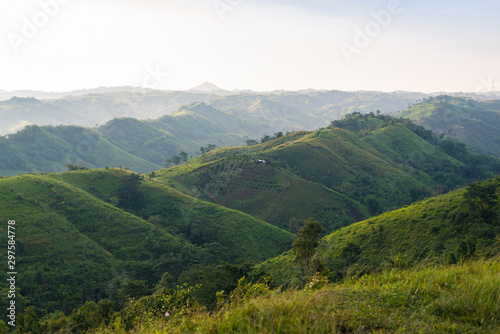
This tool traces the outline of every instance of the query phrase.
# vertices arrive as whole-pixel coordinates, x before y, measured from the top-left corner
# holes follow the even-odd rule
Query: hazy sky
[[[49,91],[65,91],[102,86],[144,86],[161,89],[187,89],[208,80],[225,89],[271,90],[276,89],[296,90],[305,88],[351,90],[467,91],[488,91],[493,77],[500,82],[500,0],[439,0],[342,1],[314,0],[40,0],[2,0],[0,4],[0,90],[33,89]],[[494,89],[500,91],[500,84],[495,84]]]

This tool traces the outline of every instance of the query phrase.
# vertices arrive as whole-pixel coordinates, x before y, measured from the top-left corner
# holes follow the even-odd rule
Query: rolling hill
[[[498,177],[444,195],[434,196],[476,180],[498,174],[500,165],[497,159],[479,156],[454,139],[438,136],[411,122],[382,115],[353,113],[318,131],[298,131],[265,139],[261,144],[214,149],[183,164],[144,175],[113,168],[75,171],[57,174],[47,173],[0,178],[0,220],[16,219],[19,273],[18,280],[20,310],[33,305],[41,318],[60,309],[67,316],[87,301],[112,300],[116,310],[123,309],[129,297],[139,298],[158,292],[157,284],[166,280],[169,286],[200,278],[213,301],[215,292],[232,290],[241,274],[257,280],[270,275],[274,286],[298,286],[299,270],[289,250],[296,231],[303,220],[312,216],[323,224],[325,236],[319,246],[320,271],[332,281],[393,268],[409,270],[424,264],[455,264],[469,259],[488,258],[498,253],[500,181]],[[156,120],[117,119],[106,128],[88,129],[77,127],[31,127],[0,141],[14,163],[38,162],[53,163],[75,154],[74,147],[80,148],[78,164],[103,164],[112,156],[128,154],[142,162],[155,156],[155,145],[145,144],[158,138],[169,141],[189,135],[188,127],[207,126],[206,132],[216,135],[223,129],[229,129],[232,118],[225,124],[221,110],[197,103],[179,109],[175,114]],[[60,319],[57,312],[44,319]],[[393,208],[397,210],[370,217]],[[0,289],[5,293],[6,285],[2,283]],[[248,272],[251,265],[262,262]]]
[[[491,177],[500,172],[500,163],[497,159],[482,157],[468,150],[459,142],[449,139],[441,139],[424,129],[411,123],[382,116],[355,114],[333,124],[331,128],[310,132],[296,132],[278,137],[258,145],[216,149],[190,161],[186,164],[155,172],[159,180],[184,192],[252,215],[286,229],[296,228],[296,220],[302,221],[312,216],[319,220],[325,227],[325,233],[363,218],[406,205],[432,195],[446,192],[476,180]],[[345,129],[359,123],[364,125],[363,129],[351,128],[352,132]]]
[[[317,251],[320,258],[324,261],[325,271],[331,280],[338,280],[347,276],[394,268],[408,268],[439,263],[444,264],[451,264],[478,257],[487,258],[498,255],[500,251],[500,226],[498,222],[500,218],[500,176],[436,197],[432,197],[409,206],[377,216],[335,231],[322,239]],[[254,274],[258,277],[270,274],[276,285],[299,285],[300,271],[293,259],[291,252],[287,252],[258,266]]]
[[[241,145],[247,136],[257,134],[257,126],[249,126],[237,117],[217,110],[205,104],[196,103],[181,108],[171,115],[148,121],[142,121],[131,118],[115,119],[98,128],[89,129],[77,126],[41,126],[31,125],[16,133],[5,137],[0,137],[0,151],[5,156],[0,165],[0,175],[8,176],[32,172],[63,172],[69,162],[91,168],[102,168],[106,166],[123,167],[142,173],[160,169],[164,165],[166,160],[180,151],[185,151],[191,156],[199,155],[200,147],[212,144],[218,146]]]
[[[0,145],[3,157],[0,163],[0,174],[6,176],[17,175],[21,173],[40,172],[60,172],[66,170],[66,164],[71,163],[92,168],[111,166],[121,166],[140,171],[148,171],[160,168],[160,166],[133,155],[117,147],[104,138],[100,133],[94,130],[75,126],[43,127],[31,125],[21,131],[6,138],[0,138]]]
[[[41,315],[59,310],[68,313],[88,300],[98,301],[102,298],[111,298],[118,305],[124,300],[123,289],[136,285],[147,291],[157,283],[166,271],[175,279],[195,264],[215,265],[223,261],[234,263],[240,260],[258,262],[276,255],[289,248],[293,235],[248,215],[189,197],[158,183],[140,178],[137,174],[121,170],[107,169],[105,170],[79,171],[57,174],[33,174],[0,179],[0,195],[2,203],[0,210],[0,220],[16,220],[17,265],[19,269],[16,285],[19,289],[19,300],[23,307],[34,305]],[[1,232],[7,234],[5,224],[0,227]],[[6,238],[1,243],[6,248]],[[0,288],[7,288],[3,282]]]
[[[70,314],[55,313],[40,319],[33,310],[22,315],[22,328],[47,332],[62,330],[119,333],[156,332],[160,333],[219,332],[242,331],[252,333],[285,331],[290,333],[315,332],[331,332],[335,333],[381,331],[400,333],[442,332],[449,333],[462,332],[495,333],[499,329],[500,319],[498,312],[500,272],[498,257],[500,253],[500,177],[496,177],[447,194],[425,200],[337,230],[322,239],[317,250],[318,272],[304,288],[284,289],[298,286],[300,273],[290,252],[255,266],[249,277],[242,277],[230,291],[217,291],[217,307],[208,310],[196,300],[197,293],[204,286],[179,285],[176,289],[160,288],[151,294],[128,300],[122,310],[114,314],[106,309],[106,299],[98,303],[88,302],[79,309]],[[230,281],[238,273],[233,266],[230,272],[214,271],[227,276],[212,276],[213,282],[206,282],[200,274],[197,278],[207,285]],[[69,179],[76,185],[86,178],[80,173],[67,173],[54,176]],[[205,274],[215,269],[203,267]]]
[[[257,160],[253,160],[250,155],[243,154],[229,157],[211,163],[183,165],[156,172],[156,180],[193,196],[244,212],[277,226],[290,231],[296,233],[304,220],[312,216],[316,217],[324,223],[326,232],[344,226],[349,225],[371,215],[367,209],[359,203],[337,192],[322,185],[305,180],[286,170]]]
[[[396,114],[395,116],[411,119],[416,123],[437,133],[444,133],[444,135],[454,138],[458,140],[482,154],[500,157],[500,101],[477,101],[469,98],[441,95],[436,97],[425,99],[424,101]]]

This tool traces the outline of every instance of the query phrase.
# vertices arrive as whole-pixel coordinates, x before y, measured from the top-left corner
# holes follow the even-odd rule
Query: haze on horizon
[[[390,91],[401,90],[426,92],[447,91],[480,91],[499,90],[499,85],[493,85],[493,79],[500,80],[500,45],[497,41],[500,30],[500,21],[496,17],[500,11],[500,3],[484,0],[473,2],[461,0],[456,1],[366,0],[353,1],[301,0],[193,0],[189,1],[173,0],[108,0],[104,2],[95,0],[27,0],[21,2],[9,1],[0,3],[0,34],[2,50],[0,54],[0,89],[8,90],[27,89],[50,91],[67,91],[105,86],[130,86],[181,90],[188,89],[208,80],[224,89],[248,89],[259,91],[282,89],[291,90],[308,89],[369,90]]]

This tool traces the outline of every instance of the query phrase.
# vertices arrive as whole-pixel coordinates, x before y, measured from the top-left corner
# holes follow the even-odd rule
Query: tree
[[[174,277],[167,272],[164,272],[162,275],[161,279],[157,283],[155,286],[155,289],[156,291],[162,289],[162,288],[173,289],[175,286],[174,281],[175,283],[175,281]]]
[[[172,157],[171,161],[176,165],[180,164],[180,163],[182,160],[181,156],[176,155]]]
[[[212,144],[209,144],[209,145],[205,147],[201,147],[200,150],[202,154],[207,153],[215,149],[216,147],[217,149],[217,146]]]
[[[270,141],[272,138],[268,135],[264,135],[260,140],[261,143],[264,143]]]
[[[17,325],[17,329],[19,333],[40,333],[40,319],[35,310],[35,306],[30,306],[25,309],[24,313],[18,314]]]
[[[373,215],[377,214],[380,208],[380,203],[375,195],[371,194],[365,198],[365,204],[369,210],[372,215]]]
[[[69,172],[70,171],[83,170],[87,170],[88,168],[84,166],[79,166],[75,164],[70,163],[69,162],[66,166]]]
[[[246,140],[246,145],[249,146],[258,145],[258,142],[255,140]]]
[[[141,178],[142,177],[138,174],[133,173],[123,177],[120,181],[118,188],[118,206],[129,209],[134,209],[138,207],[142,202],[142,194],[139,190],[139,186]]]
[[[485,182],[481,183],[470,184],[465,190],[463,197],[466,204],[471,211],[478,211],[486,219],[491,213],[491,209],[495,204],[498,200],[499,196],[497,192],[496,185],[493,183],[488,183]]]
[[[68,170],[69,171],[73,171],[78,170],[78,166],[74,164],[70,163],[69,162],[66,166]]]
[[[166,160],[165,163],[165,165],[168,169],[172,163],[174,165],[178,165],[182,162],[186,162],[187,160],[188,153],[183,151],[182,151],[178,154],[180,155],[175,155],[171,158]]]
[[[187,160],[188,153],[187,153],[183,151],[182,150],[179,154],[179,155],[181,159],[181,161],[186,162]]]
[[[304,226],[299,231],[297,239],[292,243],[292,251],[296,258],[296,260],[301,269],[303,288],[307,278],[315,272],[314,258],[319,241],[321,237],[322,228],[320,223],[312,219],[314,218],[310,218],[304,222]]]
[[[77,325],[76,327],[83,331],[86,331],[93,328],[96,328],[101,325],[108,325],[110,320],[113,313],[113,307],[112,302],[106,299],[104,299],[96,303],[93,301],[88,301],[70,316],[75,321]]]

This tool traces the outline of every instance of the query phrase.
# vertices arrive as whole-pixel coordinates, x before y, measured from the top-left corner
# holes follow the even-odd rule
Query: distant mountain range
[[[187,157],[195,157],[201,154],[201,148],[211,145],[217,147],[240,146],[253,141],[259,142],[267,135],[328,127],[331,121],[342,117],[349,113],[362,115],[376,106],[386,105],[388,109],[401,106],[408,95],[400,98],[391,94],[379,96],[375,93],[360,93],[354,98],[351,93],[339,92],[299,94],[263,95],[243,94],[218,97],[207,102],[183,103],[192,99],[203,97],[210,100],[214,95],[191,93],[173,93],[166,100],[163,93],[153,92],[142,96],[143,101],[128,104],[124,102],[123,109],[110,109],[108,117],[112,119],[100,126],[91,128],[71,125],[45,126],[33,125],[15,133],[0,138],[0,152],[3,158],[0,162],[0,174],[5,176],[31,172],[60,172],[65,170],[68,162],[93,168],[111,166],[129,168],[134,171],[144,173],[162,168],[167,160],[184,151]],[[500,156],[500,104],[447,96],[424,98],[410,108],[395,114],[396,117],[410,118],[435,132],[458,139],[480,153]],[[9,120],[9,115],[26,115],[43,119],[47,114],[56,119],[81,119],[82,113],[78,106],[87,111],[83,114],[89,124],[102,115],[101,110],[105,106],[111,107],[118,96],[134,96],[129,93],[111,93],[106,95],[88,95],[72,99],[48,101],[29,98],[14,98],[0,103],[5,119]],[[157,118],[144,120],[129,117],[112,118],[113,110],[136,115],[147,106],[151,116],[158,114],[168,114]],[[367,131],[373,128],[363,125],[347,126],[350,131]],[[377,128],[380,122],[375,122],[369,126]],[[362,114],[351,110],[362,110]],[[335,104],[325,106],[329,101]],[[169,111],[181,104],[176,110]],[[355,108],[361,104],[363,108]]]
[[[280,91],[263,93],[247,91],[226,91],[208,82],[187,91],[161,91],[128,87],[102,88],[64,93],[49,93],[29,91],[17,91],[12,93],[0,92],[0,112],[0,135],[14,133],[29,124],[44,125],[76,125],[88,127],[100,126],[115,118],[130,117],[142,120],[156,118],[170,114],[182,106],[197,102],[203,102],[223,111],[228,111],[241,115],[249,113],[269,123],[273,131],[287,131],[292,129],[311,130],[328,125],[330,121],[352,111],[366,112],[380,110],[385,113],[392,113],[405,109],[409,104],[428,96],[422,93],[400,92],[389,93],[375,92],[363,92],[321,91],[307,90],[295,92]]]

